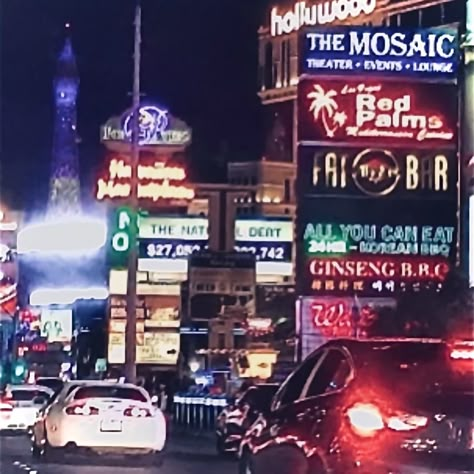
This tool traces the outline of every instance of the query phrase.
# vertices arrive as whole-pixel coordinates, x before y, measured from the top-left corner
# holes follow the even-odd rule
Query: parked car
[[[239,472],[249,474],[353,474],[474,473],[474,401],[473,378],[474,342],[466,342],[453,344],[437,340],[384,339],[380,340],[337,340],[329,342],[314,352],[285,381],[273,399],[270,413],[260,418],[245,435],[239,453]]]
[[[218,417],[216,427],[216,434],[217,438],[216,443],[218,454],[231,453],[236,453],[245,432],[252,424],[262,412],[266,412],[269,408],[273,396],[276,392],[279,386],[278,384],[258,384],[249,388],[237,399],[235,403],[225,408]]]
[[[41,414],[34,426],[32,440],[32,453],[35,458],[46,459],[54,458],[56,454],[80,454],[89,453],[140,456],[155,463],[160,463],[166,439],[166,423],[162,412],[154,406],[147,392],[142,388],[132,384],[96,381],[75,381],[66,383],[63,388],[55,397],[53,401]]]

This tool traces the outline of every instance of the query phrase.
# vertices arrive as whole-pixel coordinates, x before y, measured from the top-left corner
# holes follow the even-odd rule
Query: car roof
[[[9,385],[5,388],[10,391],[20,390],[27,391],[41,391],[48,392],[53,395],[54,391],[47,387],[39,385],[29,384],[12,384],[14,385]]]
[[[353,338],[338,338],[327,342],[314,351],[312,354],[325,348],[339,348],[348,350],[356,359],[364,359],[364,357],[373,355],[373,349],[381,348],[387,346],[400,347],[400,345],[406,345],[407,348],[417,345],[421,346],[432,345],[443,345],[447,343],[441,339],[428,338],[378,337],[373,338],[361,339]]]
[[[143,388],[137,385],[129,383],[120,383],[111,381],[95,380],[75,380],[64,383],[64,390],[72,387],[85,386],[98,386],[109,387],[130,388],[144,390]]]

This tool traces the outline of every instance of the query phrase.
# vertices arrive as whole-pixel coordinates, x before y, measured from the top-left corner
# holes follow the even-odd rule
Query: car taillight
[[[357,403],[347,410],[347,414],[351,426],[354,431],[361,436],[372,436],[377,432],[383,429],[385,425],[382,415],[378,408],[372,404]]]
[[[428,418],[424,416],[420,416],[407,414],[397,414],[397,415],[389,417],[387,421],[387,427],[395,431],[410,431],[425,427],[428,422]]]
[[[71,405],[66,408],[65,411],[66,414],[69,415],[85,416],[98,415],[100,410],[95,407],[92,407],[88,405],[84,405],[80,404],[82,405]]]
[[[388,416],[384,416],[377,406],[372,404],[357,403],[347,410],[347,415],[352,429],[360,436],[364,436],[368,437],[373,436],[378,432],[384,429],[401,432],[402,431],[411,431],[425,427],[428,422],[428,418],[424,416],[415,415],[404,413],[398,413]]]
[[[139,418],[144,417],[151,417],[151,411],[145,408],[134,407],[130,407],[124,410],[124,416],[129,417]]]
[[[468,361],[474,361],[474,341],[463,341],[455,343],[451,346],[450,354],[450,358],[455,360]]]
[[[9,404],[4,402],[0,402],[0,412],[9,412],[13,411],[13,406]]]

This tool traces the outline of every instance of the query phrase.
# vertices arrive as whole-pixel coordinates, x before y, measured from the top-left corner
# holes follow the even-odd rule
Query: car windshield
[[[43,379],[39,378],[38,380],[37,378],[36,384],[39,385],[49,388],[55,392],[55,393],[61,390],[64,385],[64,382],[59,379]]]
[[[78,389],[73,398],[77,400],[92,398],[109,398],[147,402],[147,398],[138,390],[133,388],[113,386],[89,386]]]
[[[49,395],[46,391],[30,389],[15,389],[10,391],[9,398],[13,401],[19,402],[26,401],[32,401],[34,398],[40,396],[49,399]]]
[[[450,359],[447,345],[439,343],[389,343],[373,346],[368,354],[363,355],[363,362],[359,370],[360,380],[374,380],[391,390],[402,390],[406,392],[432,390],[455,393],[462,392],[473,392],[473,372],[465,370],[458,361]]]

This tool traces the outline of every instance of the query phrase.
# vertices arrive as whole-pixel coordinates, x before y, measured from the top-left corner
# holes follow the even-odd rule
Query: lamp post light
[[[135,11],[134,48],[133,93],[132,120],[131,161],[131,177],[130,182],[131,188],[129,204],[131,217],[130,230],[130,246],[128,258],[127,283],[126,308],[127,314],[125,337],[125,377],[128,382],[135,383],[137,374],[136,367],[136,318],[137,282],[138,256],[137,246],[138,234],[138,180],[139,144],[139,119],[140,97],[140,65],[141,59],[140,55],[141,39],[141,7],[140,0],[137,0]]]

